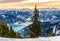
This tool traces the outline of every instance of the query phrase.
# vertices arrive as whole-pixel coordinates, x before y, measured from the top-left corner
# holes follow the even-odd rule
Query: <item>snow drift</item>
[[[0,41],[59,41],[60,40],[60,36],[56,36],[52,37],[45,37],[33,38],[22,39],[18,39],[8,38],[4,38],[0,37]]]

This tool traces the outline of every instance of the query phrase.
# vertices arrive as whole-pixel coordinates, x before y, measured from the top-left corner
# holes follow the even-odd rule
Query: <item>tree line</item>
[[[0,21],[0,37],[4,37],[11,38],[21,38],[20,35],[20,33],[13,32],[15,31],[13,30],[11,25],[10,27],[6,25],[8,24],[4,21]]]

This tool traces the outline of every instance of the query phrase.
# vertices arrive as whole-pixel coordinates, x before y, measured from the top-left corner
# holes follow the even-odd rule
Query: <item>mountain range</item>
[[[9,9],[4,10],[0,10],[0,21],[5,20],[3,21],[7,21],[5,22],[13,27],[14,30],[15,28],[15,31],[19,31],[27,26],[31,24],[32,22],[31,23],[29,22],[34,15],[34,10],[25,8],[26,9],[11,9],[7,10]],[[44,30],[44,32],[42,33],[45,33],[45,34],[42,35],[44,36],[46,33],[47,31],[48,34],[49,31],[48,30],[51,30],[51,32],[54,32],[52,30],[54,29],[49,29],[51,28],[55,28],[53,27],[55,26],[59,23],[60,23],[60,9],[54,8],[43,8],[41,9],[42,8],[38,9],[39,11],[39,21],[43,22],[42,23],[42,32]],[[27,24],[28,23],[28,25],[24,25]],[[55,24],[56,22],[57,24]],[[53,26],[51,25],[55,25]],[[30,23],[30,24],[29,24],[29,23]],[[47,30],[46,30],[46,29],[47,29]]]
[[[21,22],[19,23],[28,21],[33,17],[34,13],[34,10],[28,9],[20,9],[16,10],[14,9],[12,10],[0,10],[0,20],[4,20],[8,23],[10,24],[18,22]],[[45,9],[44,7],[43,9],[39,9],[39,20],[42,22],[56,22],[60,21],[60,10],[55,8],[49,9],[51,8],[47,8]]]

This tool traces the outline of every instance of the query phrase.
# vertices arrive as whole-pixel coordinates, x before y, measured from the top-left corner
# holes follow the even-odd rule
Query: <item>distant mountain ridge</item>
[[[34,10],[28,9],[25,8],[25,9],[18,9],[19,10],[15,9],[15,10],[0,10],[0,20],[6,20],[8,24],[10,22],[10,23],[13,23],[17,21],[19,22],[20,21],[20,22],[23,21],[23,22],[29,19],[29,18],[32,18],[33,16],[35,14],[33,13],[34,12]],[[50,22],[58,22],[60,20],[59,16],[60,16],[60,9],[54,8],[51,9],[51,8],[42,8],[42,9],[39,9],[39,17],[41,22],[47,22],[47,21],[50,21]],[[9,20],[8,22],[7,20]],[[10,18],[8,19],[8,18]],[[22,18],[21,17],[22,17]],[[56,21],[55,21],[56,20]]]
[[[14,9],[14,10],[0,10],[0,22],[1,20],[5,20],[7,23],[11,25],[17,25],[17,26],[21,24],[22,24],[21,26],[24,28],[25,25],[23,26],[23,24],[22,23],[25,23],[30,21],[34,14],[34,10],[31,9],[26,9],[26,8],[25,9],[18,9],[18,10],[17,9]],[[42,8],[42,9],[39,9],[39,21],[41,21],[43,24],[42,24],[43,30],[42,31],[44,30],[44,32],[43,33],[45,33],[45,34],[43,34],[43,36],[45,35],[46,36],[47,34],[46,33],[48,33],[49,32],[49,28],[51,30],[51,32],[53,32],[52,29],[54,26],[57,26],[60,23],[60,9],[57,9],[57,8]],[[45,30],[45,29],[47,29]],[[51,26],[51,27],[50,27]],[[46,35],[45,34],[46,34]]]

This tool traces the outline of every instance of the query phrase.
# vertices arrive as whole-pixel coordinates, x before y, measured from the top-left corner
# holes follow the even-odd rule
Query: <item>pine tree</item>
[[[10,34],[10,38],[15,38],[16,34],[12,28],[12,26],[10,26],[10,32],[9,30]]]
[[[39,12],[36,8],[36,5],[35,8],[34,14],[35,12],[35,14],[32,19],[33,24],[31,25],[30,30],[31,30],[30,33],[30,37],[32,38],[36,37],[41,36],[41,23],[42,22],[38,21],[39,16]]]
[[[10,36],[9,34],[10,38],[20,38],[20,33],[13,32],[15,31],[12,29],[12,26],[10,26]]]
[[[9,32],[7,24],[6,25],[5,21],[1,21],[0,24],[0,35],[1,37],[5,37],[7,35],[5,34]]]
[[[54,35],[52,34],[54,33],[50,32],[48,33],[48,37],[50,37]]]
[[[0,24],[0,37],[4,37],[13,38],[20,38],[20,33],[13,32],[15,31],[13,30],[11,25],[10,28],[10,30],[5,21],[1,21]]]
[[[17,33],[16,36],[16,38],[21,38],[20,35],[20,33]]]

